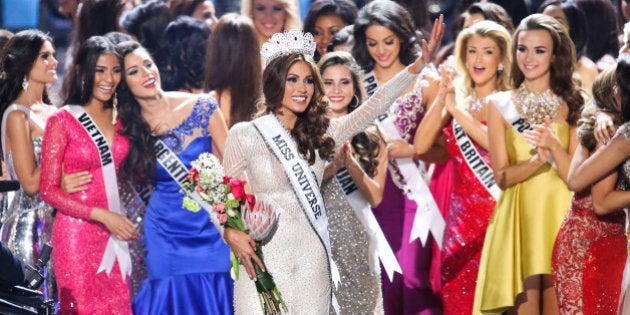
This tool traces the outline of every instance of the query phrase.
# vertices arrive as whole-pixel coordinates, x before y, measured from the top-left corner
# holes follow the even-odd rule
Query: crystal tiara
[[[313,56],[316,48],[316,44],[311,33],[304,33],[300,30],[291,30],[283,33],[276,33],[265,43],[261,46],[261,54],[268,65],[275,58],[293,53],[299,53]]]

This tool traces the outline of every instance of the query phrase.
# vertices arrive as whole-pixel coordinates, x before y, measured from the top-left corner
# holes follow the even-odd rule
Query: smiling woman
[[[316,61],[327,52],[328,46],[337,32],[341,30],[345,26],[353,24],[357,15],[357,8],[354,2],[347,0],[315,0],[312,4],[304,20],[304,31],[312,33],[314,37],[317,47],[314,57]]]
[[[120,59],[112,44],[105,37],[95,36],[90,38],[80,47],[70,75],[72,84],[64,107],[49,118],[44,135],[42,151],[47,153],[42,157],[41,184],[42,198],[58,210],[55,219],[52,238],[54,267],[57,278],[60,301],[59,306],[62,313],[92,314],[114,312],[122,314],[131,314],[128,277],[131,271],[131,261],[126,241],[139,238],[132,222],[125,217],[120,207],[117,183],[117,171],[128,151],[128,140],[119,133],[121,126],[115,115],[116,100],[112,97],[121,79],[121,68]],[[87,172],[88,181],[80,192],[68,193],[62,189],[62,172]],[[114,253],[113,246],[120,246],[121,250]]]
[[[301,22],[297,6],[295,0],[243,0],[241,6],[241,14],[245,16],[250,17],[253,21],[258,34],[258,43],[262,46],[273,34],[296,29],[301,29]]]

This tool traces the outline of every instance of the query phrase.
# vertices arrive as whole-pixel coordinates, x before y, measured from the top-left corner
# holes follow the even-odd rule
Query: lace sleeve
[[[90,216],[92,207],[76,200],[69,194],[61,189],[61,183],[62,169],[64,161],[64,156],[68,144],[65,125],[66,123],[61,116],[66,111],[60,110],[48,119],[43,137],[40,176],[40,192],[42,200],[49,204],[64,214],[83,219],[90,220]]]
[[[407,88],[418,75],[409,73],[408,69],[405,68],[376,91],[371,97],[351,113],[342,117],[331,119],[330,127],[327,131],[327,135],[332,137],[337,145],[341,144],[365,128],[376,119],[379,114],[385,112],[402,92]]]
[[[223,160],[223,166],[226,175],[237,178],[244,178],[245,169],[247,164],[243,148],[241,144],[241,134],[246,123],[238,123],[231,128],[228,133]],[[220,222],[217,214],[213,212],[210,216],[212,222],[223,237],[224,227]]]

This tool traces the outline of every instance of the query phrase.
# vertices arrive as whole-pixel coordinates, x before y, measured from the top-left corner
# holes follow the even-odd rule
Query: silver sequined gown
[[[333,176],[322,183],[322,194],[327,212],[333,259],[337,265],[341,276],[341,283],[336,292],[341,314],[383,314],[383,310],[380,275],[379,270],[375,272],[370,270],[369,250],[368,237],[364,227],[357,217],[337,179]]]
[[[228,175],[238,177],[247,176],[253,192],[257,198],[273,202],[280,213],[277,231],[273,237],[262,249],[267,270],[271,273],[286,303],[290,314],[328,314],[331,302],[331,281],[326,250],[303,211],[281,166],[251,122],[235,124],[229,131],[224,158],[224,166]],[[332,119],[326,134],[334,139],[337,144],[343,143],[353,135],[362,130],[390,105],[394,100],[417,77],[404,70],[389,82],[364,104],[350,114],[340,118]],[[241,276],[235,283],[235,314],[263,314],[254,284],[247,276]],[[312,168],[320,184],[324,169],[325,160],[320,159],[318,155]],[[246,275],[244,268],[240,266],[240,275]]]
[[[53,208],[41,200],[39,193],[29,196],[23,189],[17,191],[4,194],[2,204],[2,227],[0,231],[1,240],[8,245],[12,252],[24,262],[34,266],[39,257],[42,246],[50,241],[53,219],[52,214]],[[49,260],[45,282],[41,289],[48,299],[56,299],[55,285],[52,264]],[[8,179],[17,179],[12,153],[8,151],[6,165]],[[37,137],[33,142],[36,163],[39,167],[41,153],[42,137]]]

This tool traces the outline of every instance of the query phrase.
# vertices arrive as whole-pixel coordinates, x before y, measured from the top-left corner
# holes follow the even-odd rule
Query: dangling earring
[[[81,98],[83,98],[84,92],[84,86],[85,82],[83,79],[81,82]]]
[[[112,120],[112,124],[115,125],[117,120],[118,115],[117,106],[118,106],[117,93],[115,93],[113,99],[113,105],[112,116],[113,116]]]
[[[351,104],[351,107],[356,108],[360,105],[359,102],[359,100],[356,94],[353,96],[353,100]]]
[[[23,79],[22,86],[23,90],[26,91],[27,91],[29,84],[27,76],[25,75]]]
[[[503,65],[499,65],[497,69],[497,73],[498,75],[502,75],[502,74],[504,70],[504,69]]]

